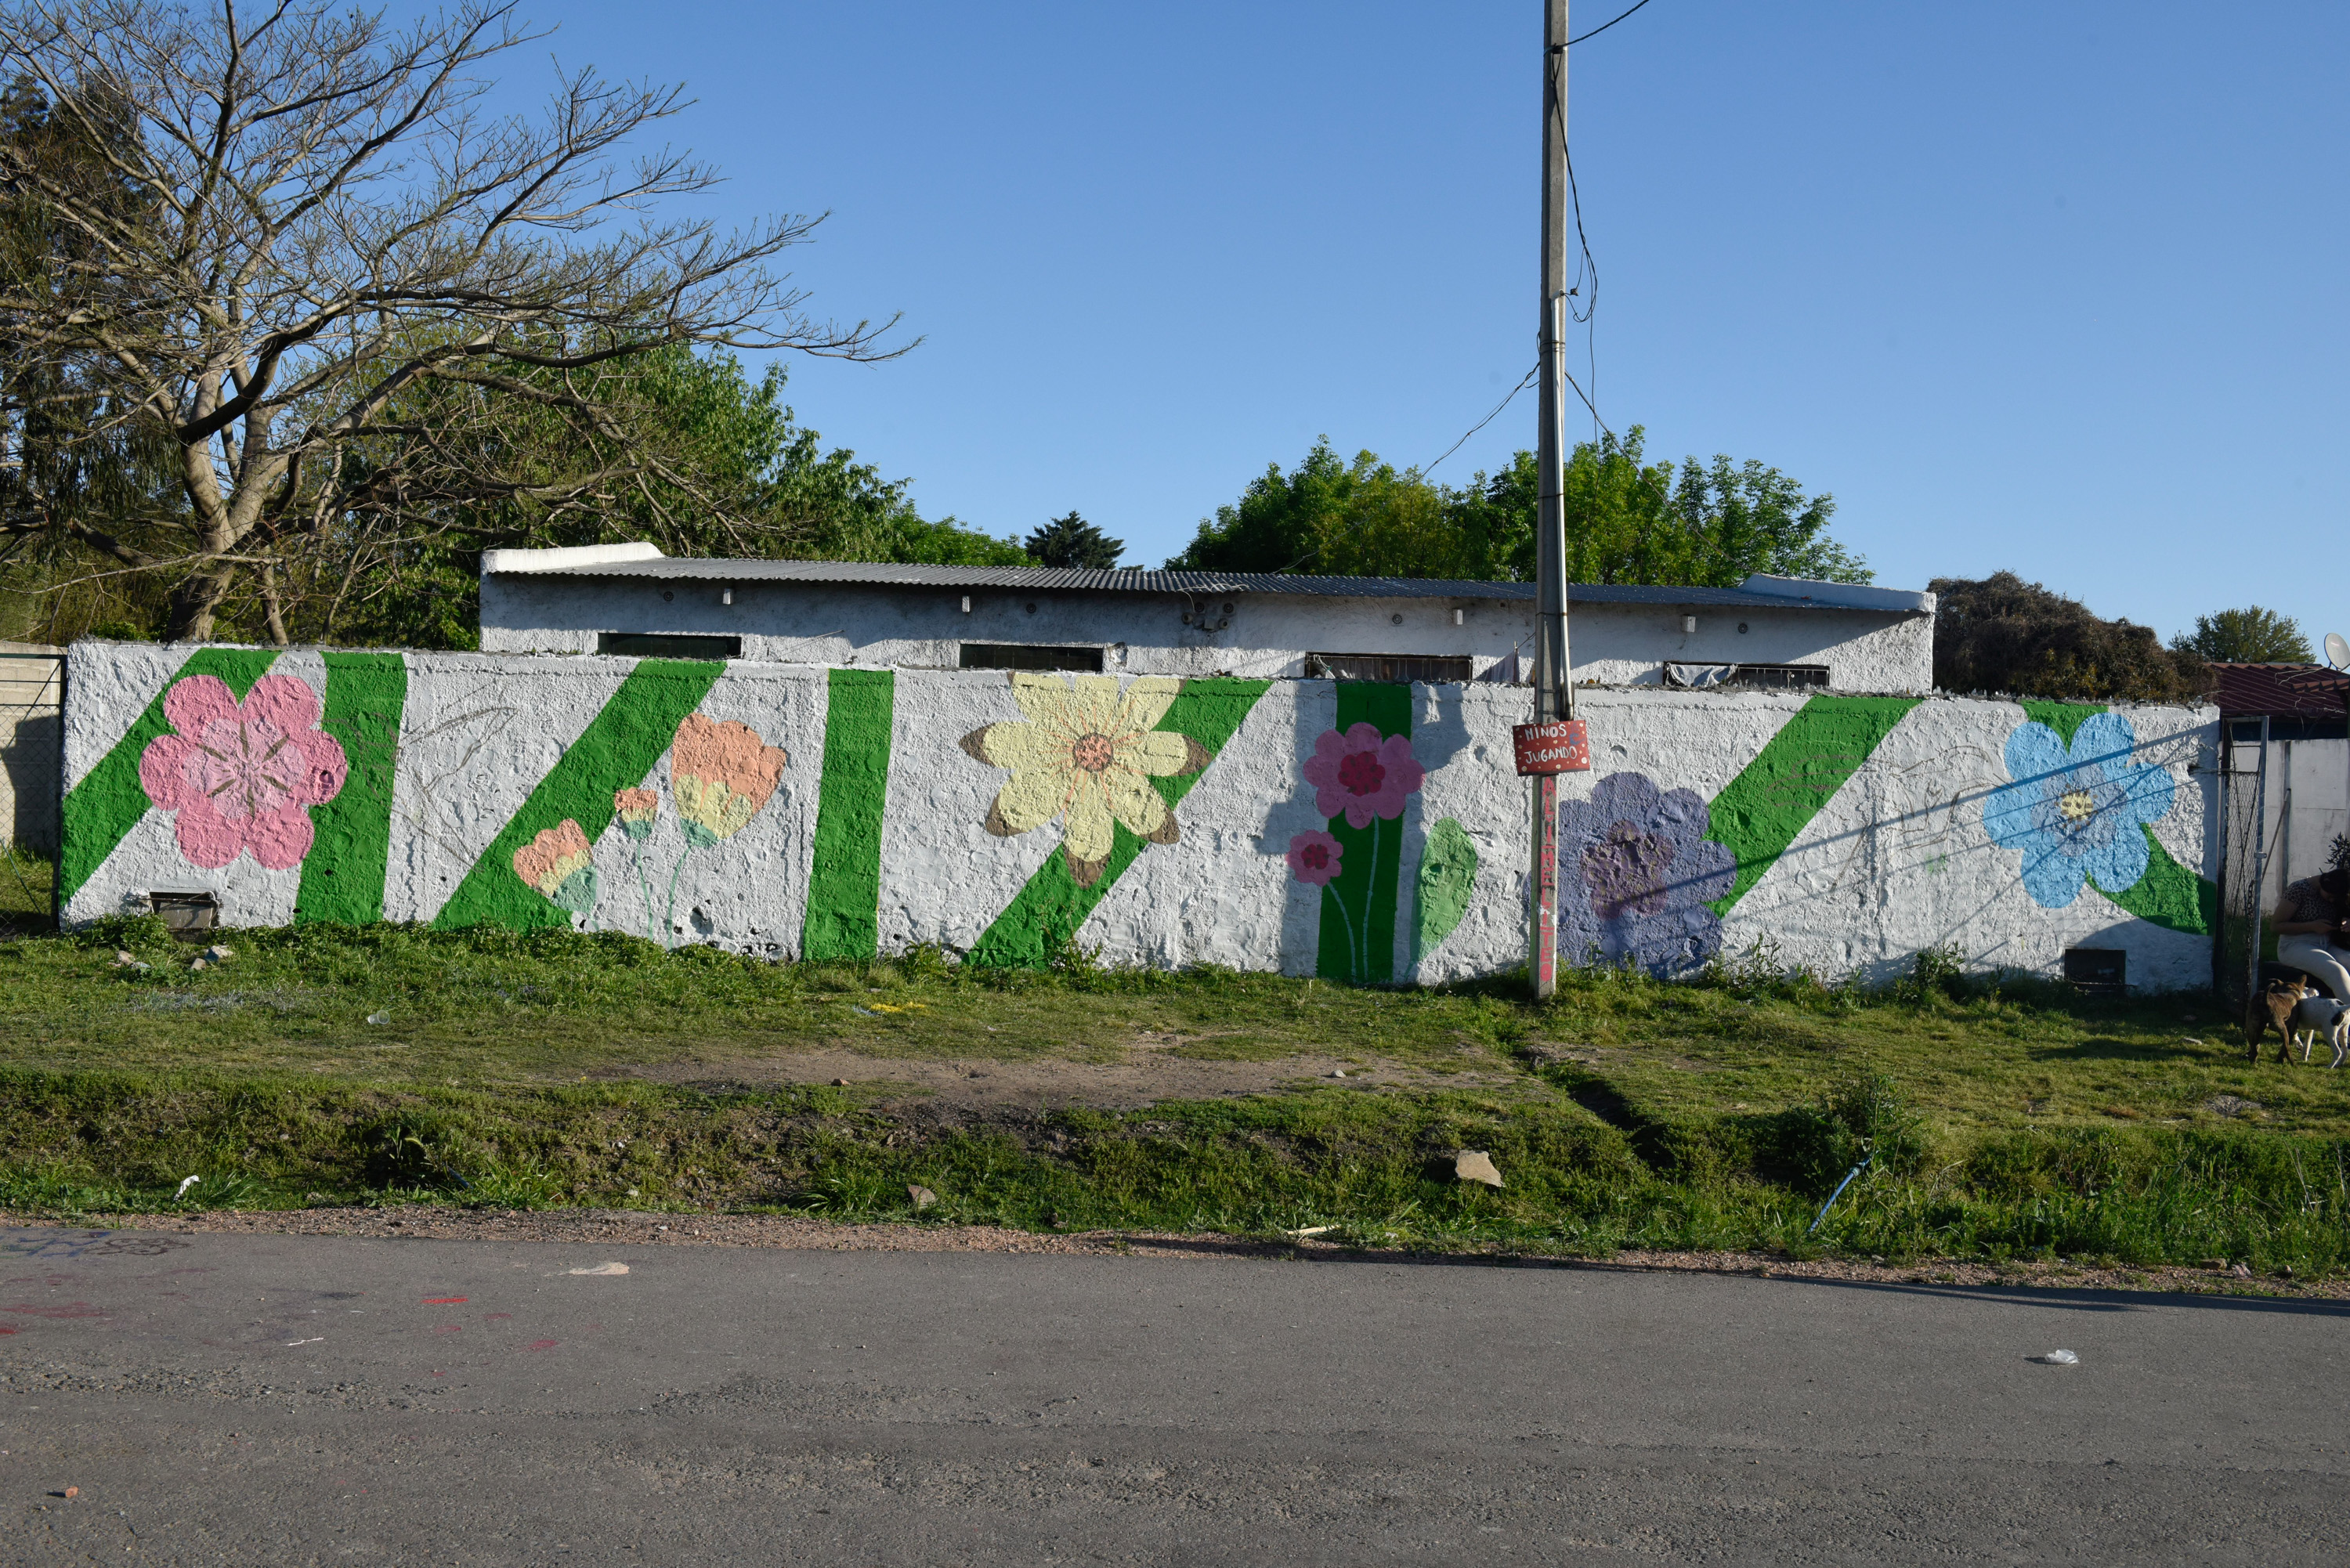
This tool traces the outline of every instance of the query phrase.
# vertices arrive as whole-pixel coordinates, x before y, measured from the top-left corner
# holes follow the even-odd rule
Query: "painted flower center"
[[[2095,804],[2091,794],[2085,790],[2073,790],[2064,794],[2057,803],[2060,815],[2069,822],[2084,822],[2095,814]]]
[[[1306,845],[1297,851],[1298,863],[1307,871],[1319,871],[1325,869],[1330,865],[1331,858],[1327,846],[1317,843]]]
[[[1606,836],[1584,850],[1581,867],[1596,913],[1602,921],[1660,913],[1669,899],[1664,879],[1677,855],[1673,844],[1659,836],[1641,833],[1630,821],[1619,820],[1611,826]]]
[[[291,794],[302,759],[299,753],[284,748],[284,741],[270,726],[218,722],[209,725],[200,742],[205,753],[202,785],[224,817],[232,820],[249,819],[278,809]]]
[[[1072,761],[1076,768],[1095,774],[1101,774],[1108,769],[1115,758],[1115,749],[1112,742],[1107,737],[1096,732],[1088,732],[1078,737],[1072,750]]]
[[[1386,777],[1386,770],[1374,752],[1362,751],[1349,753],[1341,761],[1337,772],[1338,781],[1342,787],[1356,796],[1366,796],[1378,792]]]

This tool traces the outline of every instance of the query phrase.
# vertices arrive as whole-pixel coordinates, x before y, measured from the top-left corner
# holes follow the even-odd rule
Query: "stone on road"
[[[828,1251],[22,1230],[0,1232],[0,1561],[205,1563],[751,1563],[1895,1562],[2318,1563],[2350,1557],[2342,1303],[1883,1284],[1453,1261],[1419,1263]],[[2035,1362],[2054,1344],[2080,1353],[2070,1368]]]

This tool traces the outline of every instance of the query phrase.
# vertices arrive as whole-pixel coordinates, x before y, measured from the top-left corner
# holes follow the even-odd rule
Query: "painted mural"
[[[810,959],[855,961],[925,941],[982,964],[1044,965],[1076,944],[1111,961],[1274,969],[1353,983],[1435,982],[1509,970],[1523,962],[1527,798],[1508,743],[1525,696],[1508,688],[813,668],[682,660],[317,652],[82,643],[72,651],[62,894],[68,920],[143,907],[151,890],[214,888],[228,924],[386,919],[604,929]],[[1683,976],[1767,936],[1783,957],[1831,973],[1893,971],[1922,947],[1955,941],[1979,964],[2053,971],[2067,945],[2122,946],[2138,984],[2204,984],[2213,910],[2210,711],[1800,693],[1591,692],[1595,772],[1569,781],[1561,812],[1561,957]]]

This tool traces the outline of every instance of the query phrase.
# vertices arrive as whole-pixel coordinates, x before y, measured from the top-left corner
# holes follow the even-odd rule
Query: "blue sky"
[[[2170,634],[2200,612],[2257,601],[2295,616],[2313,638],[2350,625],[2323,563],[2345,543],[2344,471],[2350,7],[2321,5],[1653,3],[1574,54],[1570,113],[1586,223],[1602,275],[1595,345],[1599,410],[1615,429],[1645,424],[1651,455],[1758,457],[1838,499],[1837,534],[1896,587],[2006,567]],[[629,5],[594,0],[541,13],[560,61],[686,83],[702,101],[673,130],[731,176],[705,210],[832,213],[791,266],[821,311],[849,317],[901,313],[920,348],[880,366],[794,362],[790,400],[825,439],[915,483],[921,509],[1003,535],[1076,508],[1155,566],[1267,463],[1295,464],[1317,435],[1404,463],[1433,460],[1531,366],[1535,313],[1540,5],[1391,4]],[[1456,483],[1534,440],[1530,394],[1437,470]],[[507,90],[535,86],[538,51],[515,58]],[[1586,28],[1629,1],[1575,5]]]

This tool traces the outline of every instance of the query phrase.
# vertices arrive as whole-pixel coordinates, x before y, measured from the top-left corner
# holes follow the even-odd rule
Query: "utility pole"
[[[1539,421],[1534,722],[1517,732],[1518,771],[1530,777],[1532,842],[1529,974],[1534,996],[1544,1001],[1555,993],[1557,963],[1559,773],[1590,768],[1585,726],[1575,719],[1568,644],[1568,612],[1563,495],[1566,228],[1569,196],[1565,161],[1568,0],[1546,0],[1543,69]]]

